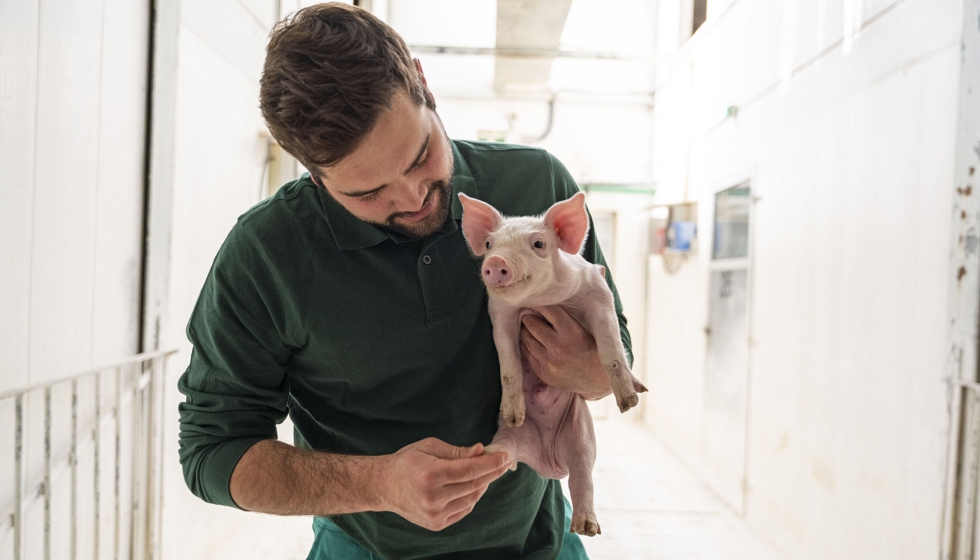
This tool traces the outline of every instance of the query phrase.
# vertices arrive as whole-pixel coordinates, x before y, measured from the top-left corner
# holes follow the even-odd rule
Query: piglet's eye
[[[543,241],[539,240],[538,240],[534,242],[533,247],[536,249],[544,249],[545,245]]]
[[[491,243],[488,241],[485,242],[486,249],[491,249]]]

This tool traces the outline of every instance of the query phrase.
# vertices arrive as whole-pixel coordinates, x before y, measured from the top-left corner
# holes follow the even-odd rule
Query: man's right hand
[[[470,447],[457,447],[435,438],[428,438],[407,446],[392,455],[386,456],[387,462],[383,481],[384,489],[380,494],[383,502],[382,509],[391,511],[424,528],[434,531],[439,531],[458,521],[471,512],[490,484],[506,472],[512,463],[508,455],[502,452],[483,455],[483,445],[479,443]]]
[[[326,516],[367,511],[391,511],[424,528],[438,531],[458,521],[470,512],[492,482],[501,476],[512,464],[504,451],[485,455],[483,445],[456,447],[435,438],[429,438],[409,445],[390,455],[372,456],[341,455],[302,449],[274,440],[259,441],[246,451],[233,471],[229,489],[233,500],[242,509],[273,514]]]

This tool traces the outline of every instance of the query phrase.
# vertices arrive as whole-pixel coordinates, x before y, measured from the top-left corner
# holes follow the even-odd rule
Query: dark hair
[[[312,172],[314,166],[330,166],[352,153],[371,130],[396,93],[404,90],[417,105],[424,103],[434,111],[435,103],[416,68],[405,43],[392,28],[366,10],[344,4],[328,3],[308,7],[277,24],[271,34],[260,85],[260,107],[270,132],[282,147]]]

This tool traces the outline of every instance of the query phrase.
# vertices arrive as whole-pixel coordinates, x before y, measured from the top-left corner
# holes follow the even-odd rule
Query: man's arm
[[[365,511],[390,511],[433,531],[443,528],[467,515],[491,483],[511,465],[505,452],[483,457],[483,445],[463,449],[431,438],[407,446],[393,454],[373,457],[328,454],[301,449],[276,441],[276,425],[288,414],[289,394],[288,364],[296,342],[283,339],[291,312],[281,300],[288,294],[277,284],[274,271],[283,269],[282,261],[270,261],[271,252],[257,242],[241,223],[233,229],[215,259],[188,326],[188,336],[194,346],[188,366],[177,385],[186,398],[180,405],[180,457],[189,489],[207,502],[274,514],[329,515]]]
[[[287,312],[280,299],[283,293],[272,276],[280,263],[267,261],[269,252],[258,246],[241,224],[233,229],[216,258],[188,327],[188,336],[194,346],[188,367],[177,383],[186,400],[180,404],[180,457],[189,489],[207,502],[274,514],[329,515],[365,511],[390,511],[431,530],[441,529],[465,516],[488,488],[510,465],[505,452],[482,457],[482,445],[462,449],[434,439],[420,441],[390,455],[370,457],[328,454],[301,449],[276,441],[276,426],[288,413],[289,383],[286,373],[293,345],[282,339]]]
[[[466,448],[451,445],[434,438],[429,438],[405,447],[394,454],[374,457],[331,454],[300,449],[275,440],[263,440],[253,445],[240,459],[233,472],[230,483],[231,496],[241,509],[274,514],[323,516],[364,511],[391,511],[426,529],[438,531],[460,520],[471,511],[491,483],[507,471],[512,463],[505,452],[483,455],[482,443]]]
[[[595,338],[561,307],[557,305],[535,308],[545,319],[533,314],[524,315],[520,337],[522,357],[525,364],[545,383],[580,395],[587,400],[598,400],[612,393],[611,384],[599,358]]]

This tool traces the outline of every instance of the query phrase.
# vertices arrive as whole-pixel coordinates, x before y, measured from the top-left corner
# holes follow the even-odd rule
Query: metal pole
[[[980,456],[980,442],[978,436],[980,413],[980,400],[977,395],[971,393],[963,399],[966,408],[961,429],[961,464],[964,468],[960,482],[960,498],[957,504],[958,510],[954,529],[957,535],[954,551],[955,558],[967,560],[974,558],[974,537],[973,528],[975,523],[977,490],[977,467]]]
[[[71,433],[71,448],[69,460],[71,472],[71,485],[70,540],[71,538],[70,548],[71,560],[76,560],[77,556],[77,513],[78,505],[77,495],[78,431],[78,400],[77,379],[72,379],[72,386],[71,415],[72,420]]]
[[[91,369],[71,375],[67,375],[53,380],[38,383],[16,389],[7,390],[0,392],[0,400],[13,397],[37,390],[43,389],[45,387],[52,386],[75,379],[95,374],[100,374],[105,371],[121,366],[132,364],[139,364],[163,356],[168,356],[177,352],[176,348],[167,350],[160,350],[138,354],[125,359],[109,363],[98,368]]]
[[[16,396],[15,413],[15,485],[14,532],[14,559],[23,560],[24,556],[22,537],[23,523],[23,479],[24,475],[23,442],[23,393]]]
[[[147,545],[146,540],[146,507],[145,452],[145,441],[143,425],[145,413],[142,385],[142,366],[140,370],[141,374],[134,387],[134,408],[136,416],[133,427],[133,453],[134,505],[133,528],[132,536],[134,552],[133,560],[142,560],[146,558]]]
[[[149,387],[151,414],[151,424],[150,437],[152,454],[150,464],[152,481],[150,502],[152,506],[150,517],[151,521],[150,558],[156,560],[162,557],[162,520],[163,498],[163,470],[162,466],[163,450],[163,442],[162,401],[164,393],[162,387],[167,356],[163,355],[151,361],[151,382]]]
[[[573,51],[554,49],[545,49],[525,47],[476,47],[454,46],[420,45],[409,45],[409,50],[414,54],[432,54],[467,55],[540,59],[565,58],[640,61],[653,63],[654,55],[646,53],[631,53],[584,51]]]
[[[52,428],[51,415],[51,386],[44,389],[44,480],[43,484],[44,502],[44,556],[45,560],[50,560],[51,556],[51,467],[52,441],[51,432]]]
[[[155,560],[156,556],[155,551],[157,540],[156,523],[157,519],[158,501],[156,479],[156,457],[155,448],[156,440],[155,436],[156,426],[155,409],[153,401],[155,376],[155,370],[156,360],[147,363],[149,371],[149,382],[145,387],[144,400],[147,404],[145,417],[146,429],[144,433],[146,440],[146,477],[147,515],[146,519],[147,525],[147,550],[145,558],[149,560]]]
[[[115,425],[115,443],[114,466],[114,529],[115,537],[114,541],[113,558],[118,560],[119,556],[120,542],[120,490],[121,484],[120,480],[121,474],[120,470],[121,452],[121,429],[122,382],[121,367],[117,367],[115,371],[116,373],[116,396],[114,409]]]
[[[145,553],[144,558],[150,560],[154,559],[156,506],[155,486],[154,439],[155,426],[154,409],[152,400],[153,390],[153,368],[154,362],[149,362],[148,380],[143,390],[142,400],[144,404],[143,424],[144,450],[144,461],[142,473],[145,477]]]
[[[139,517],[139,510],[142,503],[139,496],[140,488],[138,473],[139,469],[139,462],[138,458],[139,450],[139,404],[138,375],[133,382],[131,400],[131,415],[130,419],[132,428],[130,436],[131,449],[130,464],[131,474],[131,499],[130,528],[130,548],[129,557],[134,560],[140,558],[137,529]]]
[[[94,514],[93,518],[94,526],[94,558],[99,558],[100,546],[100,441],[101,437],[100,433],[101,413],[101,372],[97,372],[94,376],[94,380],[95,386],[94,390],[95,400],[94,407],[95,413],[93,433],[94,447],[94,479],[93,483],[94,491]]]

